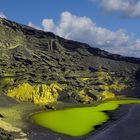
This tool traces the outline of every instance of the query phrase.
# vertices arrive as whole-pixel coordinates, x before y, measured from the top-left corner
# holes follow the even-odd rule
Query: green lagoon
[[[96,125],[101,125],[106,122],[109,118],[109,116],[103,111],[109,111],[117,109],[120,106],[118,105],[127,104],[133,104],[140,103],[140,100],[135,100],[117,100],[105,102],[99,104],[95,106],[87,107],[70,108],[61,110],[46,112],[48,111],[35,114],[31,117],[33,121],[37,124],[47,128],[55,132],[64,134],[72,136],[80,136],[85,135],[94,130]]]

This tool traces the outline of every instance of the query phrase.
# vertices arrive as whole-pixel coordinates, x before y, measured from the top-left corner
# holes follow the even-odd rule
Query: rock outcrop
[[[0,88],[3,93],[7,94],[9,90],[15,90],[16,87],[18,87],[24,83],[28,83],[30,86],[49,85],[53,83],[57,83],[61,85],[64,89],[58,92],[57,100],[72,102],[90,103],[99,100],[120,96],[120,93],[124,96],[127,96],[127,94],[122,94],[121,91],[125,91],[125,89],[139,87],[140,75],[139,77],[140,69],[140,59],[136,58],[126,57],[106,52],[97,48],[91,47],[87,44],[65,39],[58,36],[52,33],[34,29],[30,27],[23,25],[4,19],[0,18],[0,84]]]

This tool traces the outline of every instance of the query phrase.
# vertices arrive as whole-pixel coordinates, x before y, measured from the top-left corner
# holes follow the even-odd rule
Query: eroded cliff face
[[[81,103],[91,103],[97,100],[103,100],[117,97],[118,96],[127,96],[127,94],[123,94],[122,90],[124,90],[128,88],[139,87],[139,83],[140,59],[137,58],[123,57],[119,55],[115,55],[99,49],[91,47],[89,45],[82,43],[64,39],[49,32],[45,32],[38,30],[32,28],[27,26],[22,25],[0,18],[0,88],[2,94],[7,94],[19,100],[24,97],[22,93],[16,95],[16,90],[18,91],[20,87],[24,86],[26,83],[32,87],[36,87],[40,88],[41,85],[45,85],[49,87],[56,82],[61,87],[65,87],[58,91],[57,96],[50,100],[56,101],[61,100],[61,101]],[[41,99],[42,90],[38,90],[37,94]],[[49,100],[51,92],[48,95],[44,93],[46,100]],[[28,89],[23,93],[29,95]],[[10,94],[9,91],[14,92],[14,94]],[[33,101],[33,99],[29,99],[29,101]],[[21,94],[23,97],[19,97]]]

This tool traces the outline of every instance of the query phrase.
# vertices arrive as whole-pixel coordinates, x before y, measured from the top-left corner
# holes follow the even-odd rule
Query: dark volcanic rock
[[[14,138],[10,133],[6,131],[1,128],[0,129],[0,140],[14,140]]]
[[[86,44],[62,38],[52,33],[34,29],[30,27],[23,25],[4,19],[0,18],[0,28],[1,32],[0,37],[0,80],[1,84],[0,87],[3,92],[19,84],[19,83],[28,82],[32,84],[40,83],[49,84],[53,82],[58,82],[58,83],[67,85],[67,94],[61,98],[66,97],[70,99],[79,101],[83,103],[83,99],[78,95],[78,91],[83,89],[87,91],[94,90],[95,96],[90,93],[89,98],[93,98],[94,101],[98,95],[98,92],[101,92],[100,85],[102,85],[106,82],[108,84],[112,84],[114,80],[122,79],[118,81],[130,87],[137,86],[139,87],[140,73],[140,59],[136,58],[129,57],[125,57],[118,55],[109,53],[98,48],[91,47]],[[99,81],[98,72],[102,70],[111,76],[107,80]],[[9,77],[13,79],[10,83],[5,83],[3,79]],[[80,80],[80,78],[89,78],[89,80],[85,81]],[[62,95],[60,92],[60,96]]]

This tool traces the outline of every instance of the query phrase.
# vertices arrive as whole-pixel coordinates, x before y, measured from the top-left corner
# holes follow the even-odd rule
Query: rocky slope
[[[137,58],[125,57],[118,55],[109,53],[100,49],[91,47],[86,44],[70,40],[67,40],[49,32],[45,32],[23,25],[4,19],[0,18],[0,84],[1,94],[6,94],[19,100],[28,101],[34,102],[34,95],[38,95],[43,100],[37,99],[38,103],[42,102],[47,103],[44,99],[48,98],[47,100],[54,98],[49,94],[54,94],[55,99],[51,101],[61,101],[79,103],[91,103],[97,100],[104,100],[117,97],[123,96],[127,96],[125,90],[134,88],[139,86],[140,76],[140,59]],[[47,92],[43,95],[45,88],[47,88]],[[54,87],[50,87],[53,83]],[[19,92],[23,94],[18,95]],[[29,86],[24,86],[27,84]]]

